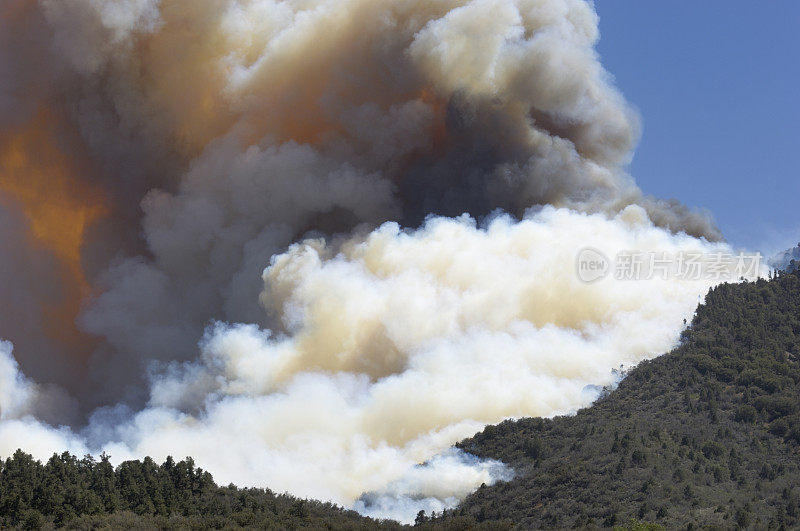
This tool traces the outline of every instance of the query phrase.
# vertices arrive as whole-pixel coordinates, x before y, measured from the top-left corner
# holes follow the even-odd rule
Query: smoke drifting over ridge
[[[594,51],[598,16],[583,0],[335,1],[6,0],[0,7],[0,335],[15,344],[0,346],[0,454],[21,446],[37,452],[105,449],[118,459],[141,455],[190,454],[219,480],[268,486],[405,518],[421,508],[440,510],[477,486],[511,474],[499,463],[475,463],[454,452],[441,454],[455,441],[505,417],[566,413],[592,400],[583,387],[612,382],[611,369],[667,351],[710,282],[651,281],[620,286],[580,284],[570,268],[581,246],[667,251],[727,249],[710,220],[679,205],[643,196],[625,170],[638,136],[638,120],[611,84]],[[497,209],[509,213],[475,225]]]

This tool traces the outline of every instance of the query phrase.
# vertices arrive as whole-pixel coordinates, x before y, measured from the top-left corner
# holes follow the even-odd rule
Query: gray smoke
[[[22,377],[5,345],[7,382],[22,382],[34,397],[8,409],[15,412],[0,429],[3,452],[29,427],[49,442],[40,447],[103,448],[120,455],[163,454],[168,440],[177,453],[191,453],[223,478],[261,484],[352,504],[362,495],[385,514],[418,498],[443,508],[482,482],[508,477],[502,467],[446,456],[409,476],[407,470],[488,423],[514,416],[567,411],[586,402],[580,390],[623,361],[635,362],[668,348],[705,282],[677,289],[658,284],[651,299],[670,307],[662,315],[633,293],[624,302],[605,292],[588,302],[566,272],[551,281],[578,298],[566,306],[542,284],[562,260],[571,261],[579,242],[564,243],[576,229],[614,244],[718,249],[720,234],[705,214],[643,195],[627,172],[640,125],[597,58],[598,20],[591,4],[582,0],[117,0],[4,0],[0,13],[0,337],[13,341]],[[468,351],[480,344],[511,356],[541,343],[576,353],[572,370],[533,360],[521,374],[520,386],[543,379],[545,394],[497,403],[495,409],[434,407],[436,400],[473,377],[446,367],[455,348]],[[267,431],[293,411],[307,420],[280,434],[248,442],[227,462],[217,462],[192,429],[178,434],[166,427],[199,422],[203,437],[219,443],[220,431],[248,438],[224,421],[225,415],[250,420],[254,411]],[[591,307],[626,315],[644,330],[667,326],[651,341],[621,350],[616,335],[626,320],[606,322]],[[569,337],[583,326],[576,316],[604,328],[588,351],[598,355],[589,365]],[[411,405],[394,390],[421,382],[448,387]],[[429,492],[428,471],[455,470],[451,493]],[[330,401],[349,414],[330,427],[312,409]],[[502,379],[491,360],[476,354],[464,367]],[[442,247],[463,263],[416,263],[413,253],[437,256]],[[286,478],[304,458],[315,487]],[[253,477],[240,458],[260,454],[266,473]],[[301,441],[309,432],[339,453],[327,464],[325,450]],[[376,414],[389,412],[406,439],[376,423]],[[85,427],[55,434],[39,420]],[[416,326],[404,308],[417,308],[427,318]],[[531,297],[528,303],[507,300],[500,289]],[[370,463],[341,480],[335,478],[359,462]],[[53,399],[68,392],[77,401]]]

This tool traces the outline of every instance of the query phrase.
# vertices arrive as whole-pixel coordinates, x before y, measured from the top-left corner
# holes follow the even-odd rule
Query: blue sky
[[[619,88],[643,118],[643,136],[629,171],[645,192],[661,197],[674,197],[691,206],[708,208],[729,241],[735,245],[770,252],[796,244],[800,239],[800,23],[800,1],[681,0],[651,1],[596,0],[595,5],[600,17],[601,40],[598,49],[606,69],[613,75]]]

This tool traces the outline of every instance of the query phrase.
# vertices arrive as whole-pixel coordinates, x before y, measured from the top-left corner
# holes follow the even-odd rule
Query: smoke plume
[[[449,448],[454,442],[504,418],[569,413],[593,400],[592,386],[611,384],[620,365],[628,366],[670,349],[711,280],[581,283],[574,272],[575,255],[588,244],[612,255],[620,250],[730,252],[706,214],[642,194],[625,170],[640,132],[637,118],[613,85],[596,54],[597,14],[584,0],[73,0],[5,0],[0,7],[0,336],[14,344],[0,343],[0,452],[107,451],[117,460],[144,456],[191,455],[220,481],[263,486],[355,506],[365,513],[407,519],[421,509],[440,511],[478,487],[513,475],[502,463],[480,462]]]

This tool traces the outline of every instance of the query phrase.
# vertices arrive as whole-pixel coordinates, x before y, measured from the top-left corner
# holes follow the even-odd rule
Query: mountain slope
[[[769,259],[768,263],[770,267],[775,269],[792,271],[798,268],[798,263],[800,263],[800,242],[796,247],[789,249],[777,254]]]
[[[700,526],[775,528],[800,525],[800,451],[800,272],[779,274],[774,280],[721,286],[712,290],[698,309],[691,328],[684,333],[682,345],[671,353],[635,367],[615,391],[573,416],[550,419],[526,419],[490,427],[458,446],[480,457],[500,459],[514,467],[518,475],[512,482],[481,488],[445,518],[470,517],[477,521],[510,520],[525,528],[610,526],[637,519],[655,522],[669,528]]]

